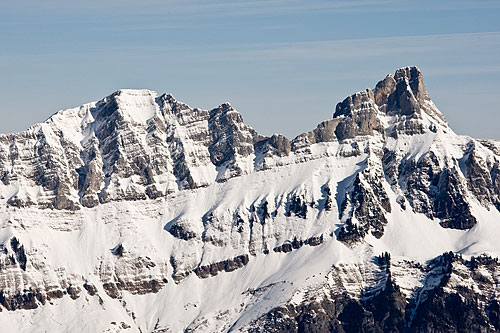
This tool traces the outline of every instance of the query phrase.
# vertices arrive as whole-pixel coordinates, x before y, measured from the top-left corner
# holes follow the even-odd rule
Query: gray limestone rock
[[[391,205],[387,194],[383,188],[381,175],[373,177],[367,173],[358,173],[355,178],[350,192],[346,193],[341,209],[340,217],[345,219],[345,223],[336,231],[337,239],[347,244],[352,245],[362,240],[368,232],[377,238],[382,237],[387,220],[385,216],[386,212],[391,212]],[[354,218],[358,222],[353,222]]]
[[[253,145],[264,138],[250,127],[244,124],[241,116],[229,103],[225,103],[217,108],[210,111],[209,128],[212,140],[209,147],[210,157],[213,164],[219,166],[234,159],[236,154],[240,156],[245,157],[254,152]]]
[[[396,89],[396,81],[393,76],[389,74],[384,80],[378,82],[373,92],[376,104],[380,107],[384,107],[387,105],[389,97],[393,94]],[[386,110],[381,110],[384,112]]]
[[[317,128],[311,131],[301,134],[291,141],[291,147],[292,151],[298,151],[298,150],[309,146],[316,143],[325,142],[330,142],[337,141],[337,137],[335,132],[338,125],[341,120],[339,119],[330,119],[320,123]]]
[[[335,133],[339,141],[347,139],[351,139],[358,136],[374,135],[376,131],[384,135],[384,128],[379,118],[374,96],[372,91],[368,89],[367,90],[359,92],[347,98],[342,102],[337,105],[333,118],[341,118],[335,130]]]
[[[277,156],[281,157],[288,156],[291,151],[291,145],[290,141],[285,136],[278,134],[273,134],[271,137],[257,142],[255,145],[255,151],[260,151],[267,156]]]

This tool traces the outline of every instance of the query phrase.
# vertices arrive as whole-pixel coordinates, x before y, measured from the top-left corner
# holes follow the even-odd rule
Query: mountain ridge
[[[404,67],[380,81],[373,90],[363,90],[338,103],[332,118],[291,140],[281,135],[263,136],[244,123],[240,114],[227,102],[209,111],[190,107],[167,94],[159,95],[147,90],[118,91],[99,101],[57,113],[46,122],[18,134],[0,135],[0,323],[17,332],[25,320],[46,330],[137,331],[239,331],[248,332],[392,330],[422,332],[432,330],[499,330],[498,313],[500,266],[495,258],[500,252],[496,235],[500,233],[500,142],[457,135],[451,130],[424,87],[422,73],[415,67]]]
[[[45,140],[52,135],[59,136],[59,156],[65,149],[69,155],[64,162],[79,164],[88,168],[84,160],[86,155],[93,156],[99,150],[106,152],[112,149],[116,156],[128,141],[114,142],[111,149],[104,140],[113,140],[113,135],[127,137],[139,146],[143,141],[167,135],[166,130],[170,127],[169,140],[181,145],[184,139],[176,136],[176,128],[190,128],[190,122],[201,124],[194,136],[212,136],[212,142],[206,140],[200,145],[208,145],[210,159],[216,168],[232,159],[236,163],[234,154],[244,157],[254,153],[256,144],[267,153],[272,150],[279,155],[283,155],[318,142],[340,141],[360,135],[374,135],[373,131],[386,131],[386,126],[380,122],[375,106],[381,107],[381,112],[406,117],[413,117],[418,119],[403,120],[392,126],[393,134],[403,131],[413,133],[424,131],[423,125],[418,121],[420,108],[441,121],[447,126],[442,115],[431,102],[423,84],[421,72],[415,67],[406,67],[396,71],[395,76],[390,75],[378,83],[374,93],[370,90],[361,91],[347,98],[337,106],[333,119],[320,123],[316,129],[299,135],[291,141],[282,135],[274,135],[270,138],[261,135],[244,123],[240,114],[227,102],[209,111],[191,107],[177,100],[169,93],[159,95],[154,91],[125,89],[119,90],[97,102],[88,103],[77,108],[60,111],[46,121],[18,134],[20,136],[40,136],[39,141]],[[99,190],[102,194],[84,199],[69,195],[68,190],[64,190],[60,200],[45,204],[52,207],[75,209],[79,207],[78,203],[88,207],[107,200],[106,185],[101,184]],[[194,180],[190,174],[185,172],[191,169],[180,161],[173,161],[181,165],[174,172],[178,182],[187,184],[179,185],[179,188],[205,185],[214,180],[206,179]],[[237,166],[229,167],[222,179],[238,174],[243,171]],[[0,136],[4,144],[15,144],[16,133]],[[159,195],[155,189],[142,190],[135,195],[152,197]],[[152,159],[143,142],[143,159]],[[105,168],[107,162],[105,157],[95,162]],[[355,111],[364,103],[368,103],[368,110]],[[9,170],[4,167],[2,179],[8,179]],[[3,147],[4,161],[9,149],[17,147]],[[34,200],[27,198],[13,201],[25,201],[27,205]],[[151,170],[145,168],[146,178],[151,178]],[[35,142],[34,145],[50,145],[50,142]],[[109,162],[114,166],[118,157],[114,156]],[[137,129],[126,132],[128,128],[136,125]],[[164,174],[165,171],[156,170],[156,174]],[[73,180],[72,188],[79,188]],[[123,134],[116,130],[124,127]],[[64,147],[64,141],[68,141],[68,147]],[[61,176],[66,182],[70,182],[68,178]],[[57,146],[56,138],[51,145]],[[139,132],[146,131],[146,137]],[[146,160],[139,164],[148,164]],[[161,152],[164,157],[168,152]],[[397,109],[401,114],[394,113]],[[187,140],[192,141],[188,134]],[[94,168],[93,173],[99,172]],[[104,172],[106,177],[109,172]]]

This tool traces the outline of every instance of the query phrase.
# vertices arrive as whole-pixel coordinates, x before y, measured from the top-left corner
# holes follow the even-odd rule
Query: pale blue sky
[[[422,69],[427,87],[433,100],[445,115],[456,132],[473,136],[500,139],[500,1],[477,0],[407,1],[378,0],[366,1],[286,1],[282,0],[212,1],[107,0],[95,1],[30,0],[20,1],[0,0],[0,133],[19,131],[45,119],[56,111],[99,99],[121,88],[143,88],[172,93],[176,98],[193,106],[212,108],[227,100],[241,112],[245,120],[262,134],[283,133],[291,138],[314,127],[321,121],[330,117],[337,102],[357,91],[372,87],[381,79],[401,66],[416,65]]]

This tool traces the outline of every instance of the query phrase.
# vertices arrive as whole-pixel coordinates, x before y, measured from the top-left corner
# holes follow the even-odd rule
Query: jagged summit
[[[372,135],[376,133],[393,137],[403,134],[407,135],[420,134],[430,131],[450,131],[445,118],[430,99],[423,82],[423,75],[417,67],[406,67],[396,70],[395,75],[388,75],[376,85],[375,90],[368,89],[356,93],[348,97],[337,105],[332,118],[347,118],[339,121],[339,126],[334,130],[340,140],[361,135]]]

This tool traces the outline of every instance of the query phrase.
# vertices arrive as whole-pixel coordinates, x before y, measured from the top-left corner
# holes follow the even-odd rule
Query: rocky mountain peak
[[[429,131],[436,131],[438,126],[449,130],[445,118],[432,102],[423,83],[423,75],[417,66],[399,68],[394,75],[389,74],[383,80],[379,81],[373,90],[367,89],[356,93],[348,97],[337,105],[332,118],[338,119],[338,124],[335,128],[336,135],[339,140],[348,139],[360,135],[372,135],[377,132],[391,136],[402,134],[412,135]],[[389,127],[384,128],[382,117],[390,116]],[[431,117],[425,121],[422,112]]]
[[[228,123],[228,124],[243,123],[243,119],[240,113],[233,108],[230,103],[226,102],[216,108],[211,110],[210,113],[210,120],[213,121],[217,118]]]
[[[381,110],[388,115],[418,116],[425,103],[431,101],[425,88],[423,81],[423,75],[416,65],[411,67],[405,67],[397,69],[394,76],[389,75],[384,79],[378,82],[374,90],[375,101]]]
[[[165,101],[166,102],[173,104],[173,103],[177,102],[175,98],[172,94],[168,93],[163,93],[159,98]]]
[[[389,115],[404,116],[414,118],[421,118],[421,111],[426,113],[441,125],[447,126],[446,120],[442,113],[435,106],[426,90],[423,79],[423,75],[419,68],[415,66],[398,68],[393,77],[388,75],[385,79],[379,82],[374,89],[374,93],[376,97],[377,104],[382,111]]]
[[[391,115],[397,114],[409,116],[414,114],[418,114],[425,103],[430,101],[430,99],[423,82],[423,75],[416,65],[411,67],[405,67],[397,69],[394,75],[389,74],[383,80],[379,81],[374,90],[368,89],[356,93],[348,97],[343,101],[337,104],[335,112],[333,116],[335,118],[341,116],[351,116],[353,111],[359,111],[362,109],[368,109],[372,108],[376,105],[382,112]]]
[[[227,101],[209,112],[208,124],[212,139],[212,142],[209,147],[212,162],[218,167],[225,163],[234,163],[236,155],[244,157],[248,156],[254,152],[254,144],[265,138],[257,133],[253,128],[244,123],[241,114],[234,109]]]
[[[130,121],[144,124],[155,115],[156,107],[156,101],[157,93],[153,91],[144,89],[122,89],[116,91],[103,99],[95,103],[95,108],[92,108],[96,122],[111,120],[110,116],[113,116],[114,121]]]

